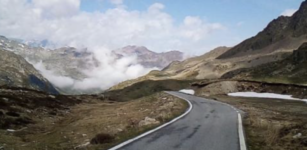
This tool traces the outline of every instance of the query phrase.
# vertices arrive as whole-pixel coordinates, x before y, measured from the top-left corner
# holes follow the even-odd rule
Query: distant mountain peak
[[[176,61],[180,61],[184,58],[184,54],[182,52],[173,50],[171,51],[159,53],[149,50],[147,47],[143,46],[130,45],[116,50],[112,51],[120,57],[125,56],[131,56],[136,55],[137,57],[138,63],[139,63],[144,66],[150,68],[157,68],[162,69],[170,64],[171,62]]]
[[[307,10],[307,0],[306,0],[304,1],[303,1],[300,7],[298,12],[304,12],[302,11],[306,12]]]
[[[117,50],[115,50],[115,52],[121,54],[130,55],[139,54],[137,55],[144,54],[153,54],[156,52],[151,51],[147,48],[144,46],[129,45],[127,46]]]

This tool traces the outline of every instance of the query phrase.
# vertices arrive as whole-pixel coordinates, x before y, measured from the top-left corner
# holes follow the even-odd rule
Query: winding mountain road
[[[238,128],[238,114],[236,110],[230,106],[214,101],[198,97],[177,92],[166,92],[177,97],[185,99],[191,102],[193,109],[186,116],[175,122],[161,129],[135,141],[123,147],[119,148],[119,150],[240,150],[240,142]]]

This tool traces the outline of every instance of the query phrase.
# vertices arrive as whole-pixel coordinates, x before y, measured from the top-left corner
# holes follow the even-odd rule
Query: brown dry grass
[[[303,102],[271,99],[247,98],[230,97],[222,95],[212,97],[215,98],[214,99],[228,103],[237,107],[247,113],[246,114],[244,120],[244,126],[247,138],[248,149],[251,150],[307,150],[307,104]],[[294,138],[293,136],[297,135],[299,132],[303,135],[299,138]]]
[[[113,140],[96,145],[90,145],[86,146],[82,149],[106,149],[114,145],[119,143],[157,126],[158,125],[152,125],[141,127],[139,126],[139,122],[147,117],[153,118],[161,122],[165,122],[181,114],[186,110],[187,106],[186,102],[165,93],[158,93],[156,94],[132,101],[126,102],[101,101],[92,97],[83,97],[86,103],[82,103],[75,106],[71,107],[69,113],[63,116],[46,117],[34,124],[28,126],[23,130],[12,133],[10,133],[4,130],[0,130],[0,148],[3,144],[6,149],[24,150],[49,149],[47,150],[59,149],[63,150],[83,147],[82,145],[86,145],[101,132],[115,138]]]

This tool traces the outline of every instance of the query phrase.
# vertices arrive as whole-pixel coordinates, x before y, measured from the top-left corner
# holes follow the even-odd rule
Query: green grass
[[[244,75],[241,77],[249,78],[253,80],[274,83],[296,84],[302,85],[306,85],[307,83],[307,61],[298,63],[293,62],[293,59],[294,58],[290,57],[288,58],[280,61],[268,63],[268,64],[261,65],[257,67],[246,70],[239,74]]]
[[[134,100],[143,97],[147,96],[163,91],[177,91],[186,88],[190,87],[190,83],[194,82],[190,80],[184,80],[186,81],[180,80],[164,80],[156,81],[148,80],[146,81],[140,82],[133,85],[120,90],[109,91],[105,93],[104,92],[105,96],[111,100],[118,101],[125,101]]]

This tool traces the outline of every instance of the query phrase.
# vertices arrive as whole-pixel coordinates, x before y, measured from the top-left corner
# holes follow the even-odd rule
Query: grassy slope
[[[280,61],[268,63],[268,64],[261,65],[257,67],[252,68],[235,70],[235,71],[223,75],[224,78],[245,79],[274,83],[299,84],[303,84],[301,85],[307,84],[307,70],[306,65],[307,67],[307,61],[296,64],[291,61],[293,61],[293,57],[291,56],[286,59]]]
[[[140,98],[142,97],[151,95],[158,92],[165,91],[177,91],[189,87],[192,81],[172,80],[162,80],[158,81],[146,80],[148,81],[143,81],[135,84],[133,85],[120,90],[115,90],[104,93],[104,95],[108,98],[112,100],[121,101],[127,101]]]
[[[251,77],[257,80],[269,81],[274,82],[290,83],[297,84],[303,84],[307,83],[307,77],[306,79],[307,74],[307,70],[306,65],[307,67],[307,62],[305,61],[306,62],[296,63],[298,64],[293,63],[293,58],[292,56],[288,58],[281,61],[273,62],[268,64],[262,65],[253,69],[250,73]]]

